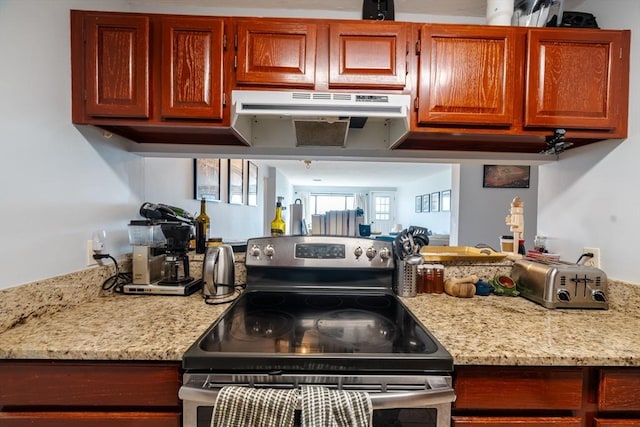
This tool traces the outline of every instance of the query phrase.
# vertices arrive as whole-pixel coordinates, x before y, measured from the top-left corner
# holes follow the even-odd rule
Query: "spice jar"
[[[433,267],[433,292],[441,295],[444,291],[444,265],[440,264],[434,264]]]

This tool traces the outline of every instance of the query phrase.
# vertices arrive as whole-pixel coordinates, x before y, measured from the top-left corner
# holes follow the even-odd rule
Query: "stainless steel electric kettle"
[[[203,265],[203,272],[202,276],[203,282],[203,297],[206,299],[218,299],[226,297],[234,293],[235,278],[234,255],[231,245],[224,245],[208,247],[205,254]]]

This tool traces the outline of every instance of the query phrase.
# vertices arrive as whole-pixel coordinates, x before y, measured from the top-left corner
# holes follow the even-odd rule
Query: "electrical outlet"
[[[86,241],[86,264],[88,267],[96,265],[98,265],[98,261],[93,258],[94,252],[95,254],[94,247],[94,243],[93,239],[91,239]]]
[[[599,248],[588,247],[584,247],[583,249],[583,253],[592,253],[594,257],[590,258],[587,258],[584,264],[585,265],[593,267],[600,268],[601,264],[600,263],[601,258],[599,257],[601,256]]]

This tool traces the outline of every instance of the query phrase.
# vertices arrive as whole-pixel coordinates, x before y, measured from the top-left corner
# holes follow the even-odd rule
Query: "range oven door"
[[[416,427],[441,427],[450,426],[451,406],[455,398],[450,376],[410,376],[388,377],[364,376],[362,377],[351,377],[351,381],[340,381],[343,385],[339,388],[369,392],[373,408],[373,427],[389,426]],[[197,374],[185,374],[184,383],[179,392],[179,396],[183,401],[183,427],[210,427],[215,402],[219,391],[225,385],[240,385],[249,386],[249,381],[255,386],[267,386],[253,380],[246,381],[247,377],[243,376],[241,381],[231,382],[222,375],[217,375]],[[309,384],[337,388],[325,382],[320,376],[310,380]],[[299,422],[299,410],[295,418]],[[277,386],[282,387],[284,383],[278,382]],[[300,384],[299,380],[295,380],[295,384]],[[332,381],[337,377],[332,376]],[[311,379],[307,375],[306,380]]]

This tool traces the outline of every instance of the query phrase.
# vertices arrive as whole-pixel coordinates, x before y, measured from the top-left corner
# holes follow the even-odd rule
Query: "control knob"
[[[607,300],[604,292],[600,290],[594,290],[592,294],[592,297],[595,301],[605,303]]]
[[[389,248],[385,247],[384,247],[380,249],[379,254],[380,258],[384,261],[388,260],[390,258],[391,252]]]
[[[366,251],[366,255],[369,260],[371,260],[376,256],[377,252],[375,248],[373,247],[369,247]]]
[[[259,257],[261,251],[259,246],[254,244],[250,249],[249,252],[252,257]]]
[[[265,247],[264,252],[264,254],[269,257],[273,257],[274,253],[275,255],[275,250],[273,246],[270,244],[269,244]]]
[[[357,259],[359,259],[361,255],[362,257],[363,252],[362,248],[359,246],[354,250],[354,254],[356,258]]]
[[[570,301],[571,297],[570,293],[567,290],[561,289],[562,290],[558,290],[557,295],[559,300],[566,302]]]

